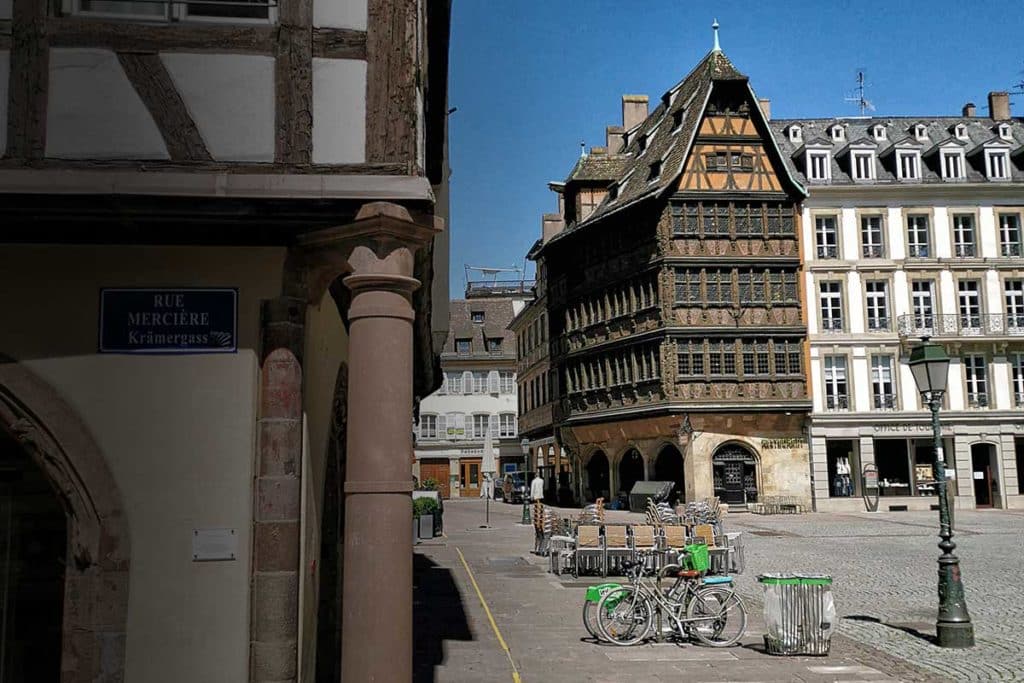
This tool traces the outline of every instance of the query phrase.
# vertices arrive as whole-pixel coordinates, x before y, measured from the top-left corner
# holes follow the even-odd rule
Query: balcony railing
[[[823,259],[833,259],[838,258],[838,247],[833,245],[819,245],[817,248],[817,257]]]
[[[884,249],[882,245],[863,245],[862,254],[864,258],[882,258],[884,255]]]
[[[849,410],[849,397],[846,395],[833,395],[831,396],[826,396],[826,410]]]
[[[1017,257],[1021,256],[1022,252],[1021,244],[1017,243],[1010,243],[1001,245],[1001,252],[1003,257]]]
[[[976,246],[972,243],[960,243],[955,245],[955,255],[958,257],[972,257],[976,256]]]
[[[867,320],[869,331],[889,331],[891,328],[891,322],[889,317],[869,317]]]
[[[1024,407],[1024,393],[1015,393],[1015,403],[1014,403],[1016,407]]]
[[[979,337],[1002,336],[1024,336],[1024,314],[1018,315],[991,314],[971,315],[949,314],[924,316],[911,314],[903,314],[898,317],[898,332],[901,337]]]
[[[967,393],[967,403],[970,408],[987,408],[989,405],[989,399],[987,393]]]
[[[914,258],[928,258],[930,255],[930,250],[929,245],[923,244],[912,244],[908,246],[908,256]]]
[[[893,394],[876,394],[873,398],[874,408],[878,410],[897,410],[896,396]]]
[[[842,318],[824,318],[822,321],[822,330],[829,332],[842,332],[844,328]]]

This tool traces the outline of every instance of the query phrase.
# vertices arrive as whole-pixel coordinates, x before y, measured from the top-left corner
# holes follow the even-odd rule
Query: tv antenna
[[[864,72],[863,68],[857,70],[857,85],[854,92],[854,96],[843,98],[848,102],[855,102],[859,108],[860,116],[865,116],[865,112],[869,110],[874,111],[875,107],[865,96],[865,92],[866,88]]]

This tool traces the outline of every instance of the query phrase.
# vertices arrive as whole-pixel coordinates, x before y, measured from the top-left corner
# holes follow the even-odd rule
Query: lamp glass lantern
[[[924,399],[928,401],[942,396],[946,392],[950,359],[941,345],[926,342],[917,346],[912,350],[908,363],[918,389]]]

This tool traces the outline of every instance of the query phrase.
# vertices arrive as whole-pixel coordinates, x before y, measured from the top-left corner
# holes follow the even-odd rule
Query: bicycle
[[[658,582],[643,579],[642,563],[627,562],[622,565],[632,584],[606,593],[598,603],[596,611],[598,629],[605,640],[617,645],[631,645],[641,642],[652,632],[656,614],[667,616],[680,638],[692,636],[702,643],[712,647],[728,647],[738,642],[745,632],[747,619],[745,606],[737,593],[725,584],[707,584],[700,580],[700,572],[693,570],[682,570],[676,565],[669,565],[658,573]],[[665,592],[660,587],[660,578],[669,573],[676,573],[676,582]]]

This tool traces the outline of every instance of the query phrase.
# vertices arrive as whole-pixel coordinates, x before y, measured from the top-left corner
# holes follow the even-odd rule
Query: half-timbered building
[[[552,367],[556,370],[558,402],[554,419],[560,441],[572,453],[580,498],[617,497],[629,492],[637,480],[673,480],[686,501],[715,495],[738,507],[771,496],[790,496],[809,503],[809,468],[804,424],[810,405],[806,380],[805,333],[800,282],[799,207],[806,191],[786,167],[752,86],[717,46],[648,113],[646,97],[624,96],[622,129],[608,128],[608,146],[582,158],[561,189],[566,227],[539,248],[546,267]],[[594,202],[593,178],[600,173],[600,194]]]
[[[411,464],[414,396],[426,396],[441,383],[437,365],[447,325],[446,156],[448,0],[62,0],[0,1],[0,284],[6,320],[0,328],[0,530],[6,550],[0,563],[0,669],[26,681],[180,681],[410,680],[412,667]]]

